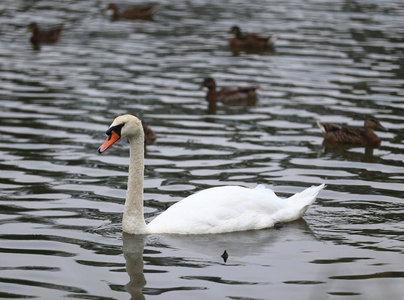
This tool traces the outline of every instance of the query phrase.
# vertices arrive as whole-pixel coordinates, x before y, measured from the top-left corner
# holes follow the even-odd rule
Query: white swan
[[[122,224],[123,231],[132,234],[148,234],[157,233],[180,234],[209,234],[260,229],[272,227],[276,221],[289,222],[301,218],[316,197],[319,191],[324,188],[324,184],[316,187],[311,187],[287,199],[278,198],[273,191],[261,185],[253,189],[236,186],[226,186],[210,188],[194,194],[174,204],[148,224],[145,223],[143,211],[144,152],[144,135],[141,121],[133,115],[123,115],[116,118],[106,132],[108,136],[105,142],[99,147],[98,152],[102,153],[120,138],[125,137],[129,139],[130,145],[130,161],[127,193]]]

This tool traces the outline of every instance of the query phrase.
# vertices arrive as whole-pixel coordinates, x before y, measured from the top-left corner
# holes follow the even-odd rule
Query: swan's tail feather
[[[321,190],[325,187],[324,183],[318,186],[313,186],[309,188],[308,188],[303,191],[292,196],[287,199],[287,201],[292,202],[293,202],[293,205],[299,206],[300,203],[303,207],[307,207],[306,209],[313,203],[316,198],[316,197]]]
[[[303,216],[303,215],[314,201],[319,192],[325,187],[325,184],[322,184],[318,186],[313,186],[309,188],[286,199],[290,204],[289,208],[282,212],[282,219],[281,221],[285,222],[289,222],[297,219]]]
[[[316,198],[317,194],[325,187],[325,184],[322,184],[318,186],[313,186],[303,191],[292,196],[284,200],[288,202],[288,206],[284,209],[281,210],[277,213],[273,215],[273,219],[277,221],[290,222],[301,218]]]

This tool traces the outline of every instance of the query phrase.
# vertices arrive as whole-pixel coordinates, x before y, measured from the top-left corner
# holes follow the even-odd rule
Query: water
[[[155,299],[340,299],[401,299],[404,293],[403,218],[404,175],[403,130],[404,6],[401,1],[212,1],[160,1],[161,6],[153,21],[110,22],[105,12],[106,3],[99,1],[17,1],[0,2],[0,166],[0,298]],[[235,184],[251,187],[263,182],[283,197],[324,181],[327,186],[302,220],[288,224],[283,229],[209,236],[150,236],[145,238],[123,235],[120,225],[126,186],[129,145],[122,141],[100,157],[96,151],[105,138],[105,131],[116,115],[130,112],[144,119],[158,135],[156,143],[147,147],[145,177],[145,213],[148,220],[189,194],[211,186]],[[381,147],[372,151],[362,148],[322,149],[322,137],[315,120],[361,126],[365,114],[375,115],[388,130],[376,132],[382,139]],[[219,86],[235,84],[258,84],[263,86],[255,106],[218,106],[215,114],[209,113],[200,84],[205,76],[214,76]],[[275,53],[232,53],[227,46],[228,31],[235,23],[249,31],[276,33],[280,36]],[[58,43],[34,50],[28,41],[27,25],[33,20],[46,27],[64,22],[65,29]],[[230,254],[227,263],[220,257],[225,249]]]

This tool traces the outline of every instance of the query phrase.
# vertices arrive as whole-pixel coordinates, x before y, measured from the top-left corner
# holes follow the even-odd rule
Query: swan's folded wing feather
[[[288,207],[288,202],[283,199],[278,198],[272,190],[263,188],[251,189],[235,186],[227,186],[208,189],[192,195],[176,203],[156,218],[147,226],[151,232],[180,233],[184,234],[205,233],[215,233],[259,229],[273,226],[275,220],[271,216]]]

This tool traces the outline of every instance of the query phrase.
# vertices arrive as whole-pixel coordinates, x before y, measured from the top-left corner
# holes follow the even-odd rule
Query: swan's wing
[[[251,189],[237,186],[225,186],[207,189],[192,195],[176,203],[149,223],[148,227],[151,232],[180,233],[186,234],[201,233],[215,233],[259,229],[273,226],[275,221],[272,216],[288,206],[288,202],[283,199],[278,198],[272,190],[261,187],[255,189]]]

